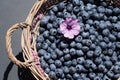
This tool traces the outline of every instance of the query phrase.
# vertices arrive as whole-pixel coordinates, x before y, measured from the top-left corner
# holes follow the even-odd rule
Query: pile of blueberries
[[[116,8],[112,6],[109,6],[104,2],[99,3],[99,5],[94,2],[94,0],[67,0],[56,5],[50,10],[48,12],[45,17],[41,20],[40,25],[40,31],[39,29],[40,34],[37,38],[36,42],[37,42],[36,46],[37,48],[38,54],[40,58],[41,65],[45,72],[54,80],[117,80],[120,76],[120,9],[116,7]],[[75,36],[75,38],[73,39],[68,39],[64,37],[60,30],[60,25],[67,17],[71,17],[79,20],[81,27],[79,35]]]

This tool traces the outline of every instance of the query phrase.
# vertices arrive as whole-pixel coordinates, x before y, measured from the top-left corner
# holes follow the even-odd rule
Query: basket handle
[[[6,45],[7,53],[9,58],[12,62],[20,67],[27,67],[32,65],[30,63],[34,62],[32,60],[28,60],[24,62],[22,62],[19,60],[17,60],[17,59],[14,55],[12,51],[11,44],[11,40],[13,32],[19,28],[23,28],[22,29],[27,27],[30,26],[26,23],[18,23],[14,25],[7,31],[6,36]]]

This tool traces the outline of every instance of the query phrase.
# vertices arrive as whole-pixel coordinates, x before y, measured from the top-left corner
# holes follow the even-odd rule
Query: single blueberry
[[[55,66],[57,67],[61,67],[62,66],[62,62],[59,60],[55,60]]]

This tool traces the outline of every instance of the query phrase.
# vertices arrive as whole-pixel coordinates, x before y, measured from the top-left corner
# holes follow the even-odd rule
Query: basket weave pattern
[[[36,79],[37,80],[51,80],[47,74],[45,73],[41,67],[38,55],[37,56],[36,43],[36,38],[38,34],[39,36],[38,26],[40,22],[40,19],[45,15],[46,11],[50,9],[52,6],[61,1],[64,1],[62,0],[37,0],[33,7],[32,8],[29,14],[28,15],[27,20],[26,18],[25,22],[18,23],[14,25],[7,31],[6,38],[6,45],[7,53],[9,58],[12,62],[20,67],[26,67],[30,69],[32,74],[33,74]],[[17,59],[14,55],[12,51],[11,44],[11,38],[14,31],[18,29],[19,28],[23,29],[22,30],[21,43],[22,51],[25,62],[22,62],[18,60]],[[118,80],[120,80],[119,78]]]

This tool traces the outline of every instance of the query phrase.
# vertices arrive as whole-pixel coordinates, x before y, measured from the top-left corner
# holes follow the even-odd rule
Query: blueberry
[[[108,14],[108,16],[112,14],[114,12],[110,9],[106,9],[105,12],[107,16]]]
[[[60,42],[61,49],[62,48],[67,48],[68,46],[69,45],[63,42]]]
[[[71,48],[70,51],[70,55],[73,56],[76,54],[76,50],[73,48]]]
[[[49,36],[49,40],[52,42],[54,42],[56,40],[54,36]]]
[[[109,34],[109,39],[112,41],[116,41],[116,37],[112,34]]]
[[[76,68],[77,72],[82,73],[80,72],[85,72],[86,70],[83,66],[78,64],[77,66],[76,64]]]
[[[83,56],[84,54],[82,50],[76,50],[76,55],[79,56]]]
[[[98,37],[97,37],[99,41],[102,41],[103,40],[103,36],[102,35],[98,35]]]
[[[47,50],[48,51],[46,52],[53,53],[53,49],[50,47],[48,47]]]
[[[70,67],[69,68],[69,73],[72,74],[76,73],[76,68],[72,66]]]
[[[113,68],[114,73],[120,73],[120,66],[119,65],[115,65]]]
[[[46,38],[50,37],[49,36],[49,31],[45,30],[47,31],[43,32],[43,36]]]
[[[97,9],[98,12],[100,13],[104,13],[105,12],[105,8],[103,6],[99,6]]]
[[[98,65],[102,63],[102,60],[99,56],[98,58],[95,58],[94,62],[96,62],[94,63]]]
[[[116,16],[113,16],[111,20],[111,22],[116,23],[118,19]]]
[[[85,59],[83,57],[79,57],[78,59],[77,57],[77,63],[80,64],[84,64],[85,63]]]
[[[104,36],[108,36],[110,33],[109,29],[104,29],[102,32],[102,33]]]
[[[42,46],[43,49],[47,49],[48,48],[48,44],[47,43],[43,43]]]
[[[90,68],[92,66],[93,62],[92,60],[86,60],[85,64],[83,65],[87,68]]]
[[[60,57],[64,54],[63,53],[60,49],[56,48],[55,51],[59,58]]]
[[[66,54],[64,57],[64,61],[65,60],[67,61],[71,59],[71,55],[70,54]]]
[[[62,58],[61,56],[60,61],[63,62],[65,61],[63,56]]]
[[[65,8],[65,4],[66,3],[62,2],[58,4],[58,8],[60,12],[61,11]]]
[[[105,42],[100,42],[100,45],[102,49],[106,49],[107,45]]]
[[[89,46],[92,44],[92,41],[88,39],[86,41],[86,45]]]
[[[120,74],[115,74],[114,77],[115,80],[117,80],[120,76]]]
[[[59,77],[61,77],[63,73],[63,70],[61,69],[56,69],[55,74]]]
[[[69,68],[66,66],[63,67],[63,72],[66,74],[70,73],[69,72]]]
[[[106,67],[102,64],[101,63],[98,67],[98,70],[105,73],[106,71],[107,73],[107,71]]]
[[[53,59],[49,59],[47,62],[50,64],[53,64],[54,62],[54,60]]]
[[[120,9],[118,8],[113,8],[113,13],[115,14],[119,14],[120,13]]]
[[[36,40],[39,44],[40,41],[40,43],[44,41],[44,37],[41,35],[39,35]]]
[[[92,58],[94,53],[93,51],[88,51],[87,53],[87,57],[90,58]]]
[[[46,53],[47,53],[44,49],[40,49],[39,51],[38,49],[38,55],[41,56],[42,56]]]
[[[96,46],[95,44],[91,44],[90,49],[93,50],[97,47]]]
[[[71,66],[72,62],[70,59],[69,61],[65,62],[64,63],[65,66]]]
[[[52,71],[50,71],[49,74],[50,78],[54,78],[53,79],[56,77],[56,73]]]
[[[108,49],[108,55],[111,56],[112,56],[113,52],[113,50],[112,49]]]
[[[103,40],[107,43],[111,42],[110,41],[108,37],[104,37]]]
[[[55,15],[51,15],[49,21],[50,23],[51,21],[51,23],[55,21],[57,17]],[[53,26],[50,25],[52,29]],[[50,29],[49,27],[48,29]]]
[[[57,30],[55,29],[50,29],[50,34],[52,35],[56,35],[57,34]]]
[[[67,80],[73,80],[72,76],[69,74],[66,75]]]
[[[44,56],[45,60],[49,60],[51,57],[52,56],[48,53],[44,53]]]
[[[120,38],[120,32],[118,32],[117,37],[119,40]]]
[[[103,30],[104,29],[108,26],[107,25],[105,22],[101,22],[99,25],[99,28]]]
[[[84,10],[82,16],[84,20],[88,20],[90,17],[90,15],[86,12]]]
[[[76,37],[75,40],[77,42],[81,42],[83,38],[82,39],[82,35],[81,37],[80,35]]]
[[[40,26],[39,31],[41,33],[43,33],[45,30],[46,29]]]
[[[59,60],[55,60],[55,66],[57,67],[61,67],[62,66],[62,62]]]
[[[89,32],[83,32],[82,35],[83,38],[85,38],[89,37]]]
[[[108,69],[112,67],[112,65],[113,65],[111,61],[105,61],[104,64],[106,67],[107,69],[108,67]]]
[[[85,46],[82,47],[83,52],[85,52],[89,51],[89,47]]]
[[[56,59],[57,57],[56,53],[54,51],[53,53],[52,51],[51,56],[52,59]]]
[[[92,19],[88,19],[86,22],[87,24],[92,25],[93,25],[93,20]]]
[[[74,73],[73,76],[73,77],[75,80],[78,79],[76,80],[80,79],[80,75],[78,73]]]
[[[82,49],[82,44],[80,43],[76,43],[76,48],[78,49]]]
[[[56,49],[56,44],[54,43],[52,43],[51,46],[52,49]]]
[[[56,70],[56,66],[54,64],[50,64],[50,69],[51,71],[55,71]]]
[[[77,65],[77,60],[75,59],[72,60],[72,65],[75,66]]]
[[[47,25],[47,29],[51,29],[53,27],[51,23],[48,23]]]
[[[64,48],[66,49],[63,49],[63,53],[68,54],[69,53],[69,49],[68,48]]]
[[[108,77],[113,78],[114,74],[113,71],[108,71],[107,74]]]
[[[36,46],[37,50],[38,50],[42,47],[42,43],[37,43]]]
[[[62,12],[58,12],[57,15],[57,17],[59,17],[63,18],[63,13]]]
[[[42,18],[40,22],[40,26],[44,26],[47,25],[48,22],[50,18],[50,16],[46,16]]]
[[[103,78],[103,80],[112,80],[107,76],[105,75]]]
[[[47,39],[46,38],[45,44],[46,42],[49,46],[51,43],[51,41]]]
[[[85,24],[85,31],[89,31],[90,27],[90,25],[89,24]]]
[[[71,17],[71,14],[67,12],[65,12],[63,13],[64,17],[64,18]]]
[[[58,28],[58,23],[57,22],[53,22],[52,24],[54,28]]]
[[[80,10],[78,6],[77,6],[76,5],[73,9],[73,11],[76,15]]]
[[[68,3],[66,8],[68,12],[72,12],[73,10],[73,4],[69,3]]]
[[[59,7],[55,6],[51,9],[55,12],[54,13],[58,12],[58,8]]]
[[[96,74],[92,72],[90,73],[89,74],[90,79],[95,79],[93,78],[97,75]]]
[[[119,50],[120,48],[120,42],[116,42],[116,46]]]
[[[70,43],[70,47],[75,47],[76,45],[75,41],[73,41]]]
[[[89,38],[93,43],[96,39],[96,36],[94,35],[90,35]]]
[[[47,68],[48,66],[49,65],[45,62],[41,62],[41,65],[43,69]]]
[[[80,5],[80,1],[78,0],[72,0],[72,3],[77,6]]]
[[[94,80],[100,80],[102,79],[98,76],[96,76],[95,75]]]
[[[55,13],[54,14],[53,10],[50,10],[48,13],[48,15],[54,15]]]
[[[114,30],[116,31],[120,31],[120,27],[119,24],[115,23],[117,24],[113,24]]]
[[[46,68],[45,71],[47,74],[51,71],[50,70],[49,68]]]

